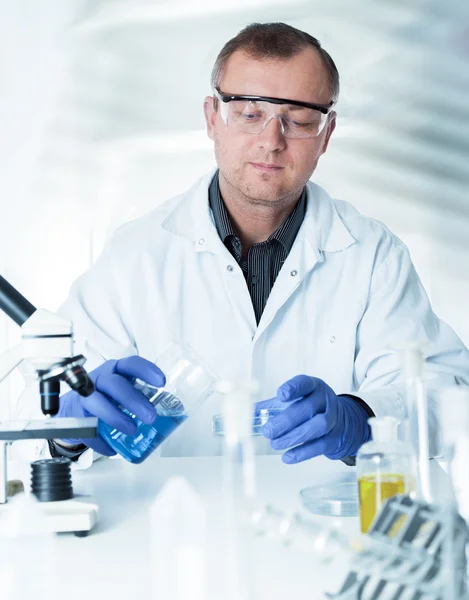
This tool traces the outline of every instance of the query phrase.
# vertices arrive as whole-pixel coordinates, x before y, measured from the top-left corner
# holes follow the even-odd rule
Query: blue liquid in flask
[[[156,410],[157,418],[151,425],[144,424],[125,408],[119,405],[120,410],[133,419],[137,426],[137,432],[132,435],[125,434],[110,426],[98,419],[98,433],[114,450],[128,461],[137,464],[142,462],[184,422],[188,416],[181,401],[173,395],[164,391],[157,391],[155,396],[155,388],[147,387],[138,381],[134,382],[135,387],[150,399]]]

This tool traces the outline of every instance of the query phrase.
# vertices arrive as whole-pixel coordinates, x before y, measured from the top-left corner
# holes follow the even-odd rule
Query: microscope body
[[[46,418],[35,420],[14,420],[0,421],[0,518],[8,507],[7,447],[17,440],[34,439],[88,438],[97,437],[97,419],[93,417],[78,419],[49,418],[58,414],[61,381],[66,382],[69,387],[83,396],[87,396],[94,392],[94,386],[83,366],[86,359],[81,355],[73,356],[73,333],[72,322],[44,309],[37,309],[0,275],[0,308],[21,327],[21,342],[0,357],[0,383],[25,360],[36,372],[39,389],[41,409]],[[53,502],[40,502],[44,522],[49,531],[74,531],[81,534],[87,533],[96,524],[98,507],[90,498],[74,497],[68,500]]]

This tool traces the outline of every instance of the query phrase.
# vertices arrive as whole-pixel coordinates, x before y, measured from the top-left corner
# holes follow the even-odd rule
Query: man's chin
[[[255,183],[245,185],[243,192],[245,196],[260,203],[273,203],[278,201],[287,195],[287,189],[286,191],[282,185],[274,185],[270,182],[265,182],[264,185],[258,183],[254,184]]]
[[[258,190],[254,190],[250,189],[250,190],[244,193],[245,197],[251,201],[251,203],[259,205],[273,205],[277,203],[283,202],[285,195],[280,192],[275,193],[271,191],[269,192]]]

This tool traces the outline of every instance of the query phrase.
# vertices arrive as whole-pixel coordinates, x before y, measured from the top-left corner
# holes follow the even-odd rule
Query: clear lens
[[[286,138],[306,138],[317,137],[323,129],[328,115],[313,109],[291,105],[277,105],[262,101],[253,101],[235,100],[227,103],[220,102],[222,119],[228,127],[251,134],[258,134],[263,131],[272,118],[278,119],[282,125],[282,131]]]

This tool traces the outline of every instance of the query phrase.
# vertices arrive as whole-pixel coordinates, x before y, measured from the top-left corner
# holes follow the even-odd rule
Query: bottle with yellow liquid
[[[398,439],[398,430],[399,420],[392,417],[369,418],[372,434],[372,440],[362,446],[357,456],[357,474],[359,490],[360,521],[362,533],[366,533],[377,515],[380,511],[385,500],[398,494],[408,494],[413,491],[412,460],[412,451],[408,445]]]

